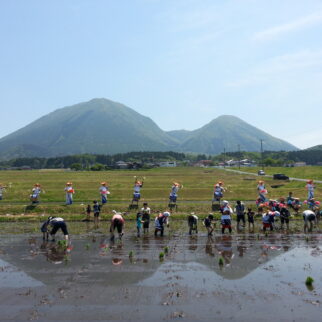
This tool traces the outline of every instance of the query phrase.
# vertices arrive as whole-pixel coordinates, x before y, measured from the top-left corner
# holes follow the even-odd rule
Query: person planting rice
[[[308,194],[307,196],[307,200],[309,200],[313,198],[314,198],[314,192],[315,186],[313,182],[313,180],[307,180],[306,189]]]
[[[40,184],[38,183],[36,183],[33,188],[32,191],[31,196],[30,194],[30,199],[32,203],[32,204],[36,204],[39,203],[39,196],[41,192]]]
[[[292,203],[292,207],[295,212],[295,213],[297,216],[300,208],[301,208],[302,204],[299,198],[294,198],[293,202]]]
[[[224,188],[223,183],[222,181],[218,181],[218,183],[214,185],[214,200],[220,202],[221,198],[223,198],[223,195],[226,189]]]
[[[249,231],[251,231],[250,227],[252,226],[252,231],[254,231],[254,218],[255,214],[250,207],[249,209],[248,207],[247,211],[247,215],[248,227]]]
[[[267,227],[268,228],[272,231],[273,231],[273,227],[271,219],[269,212],[265,212],[262,216],[263,231],[266,232]]]
[[[259,195],[258,199],[259,198],[261,203],[265,203],[267,199],[266,200],[266,196],[268,192],[266,188],[265,187],[264,181],[263,180],[259,180],[261,181],[258,181],[257,190]]]
[[[212,223],[212,222],[214,219],[214,218],[213,214],[209,214],[208,217],[205,218],[203,222],[203,223],[207,230],[208,234],[208,236],[212,236],[213,231],[215,227],[214,226]]]
[[[115,240],[115,237],[114,232],[116,228],[117,230],[119,239],[122,239],[124,226],[125,221],[121,213],[119,213],[114,210],[113,211],[114,214],[111,220],[110,230],[111,236],[110,240],[113,241]]]
[[[237,215],[237,230],[239,230],[240,221],[244,222],[243,223],[243,227],[245,227],[245,207],[243,203],[239,200],[236,202],[235,211]]]
[[[71,205],[73,202],[73,195],[75,192],[72,186],[72,183],[67,181],[66,186],[64,190],[66,194],[66,205]]]
[[[304,225],[304,233],[311,232],[312,232],[313,228],[313,223],[316,223],[316,214],[311,210],[306,210],[301,214],[303,215]]]
[[[168,225],[169,224],[169,220],[170,212],[166,211],[167,212],[160,213],[157,217],[156,215],[155,222],[155,232],[154,234],[156,237],[159,231],[160,233],[161,238],[164,234],[164,225]]]
[[[50,216],[42,225],[41,227],[41,231],[43,234],[43,240],[48,240],[49,235],[49,233],[53,241],[55,241],[55,235],[59,229],[61,229],[64,235],[65,240],[67,241],[69,240],[69,236],[66,223],[65,222],[63,218],[59,217]],[[51,227],[51,230],[48,228]]]
[[[178,190],[179,191],[182,187],[183,186],[179,183],[175,182],[173,182],[171,190],[169,197],[169,201],[173,203],[176,203],[178,195],[177,197]]]
[[[144,202],[146,203],[143,203],[143,207],[141,209],[143,225],[143,234],[148,233],[149,229],[150,218],[151,210],[148,206],[148,203]]]
[[[101,182],[101,186],[100,186],[99,190],[101,197],[101,201],[102,205],[106,204],[107,202],[107,195],[110,194],[109,189],[106,182]]]
[[[191,213],[188,217],[188,223],[189,231],[189,235],[192,235],[192,233],[194,230],[197,235],[198,231],[198,216],[195,215],[195,213]]]

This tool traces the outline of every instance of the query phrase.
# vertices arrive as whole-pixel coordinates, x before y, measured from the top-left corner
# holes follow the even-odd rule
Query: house
[[[118,161],[115,163],[115,167],[118,169],[128,169],[129,165],[129,164],[123,161]]]
[[[159,166],[162,167],[175,167],[177,166],[176,161],[165,161],[163,162],[159,162]]]

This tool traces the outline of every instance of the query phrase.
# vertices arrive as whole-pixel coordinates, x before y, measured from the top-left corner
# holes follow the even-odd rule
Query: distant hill
[[[201,128],[186,134],[185,132],[186,138],[180,145],[180,150],[187,152],[194,152],[214,154],[221,153],[225,149],[228,151],[237,151],[239,145],[241,151],[260,151],[260,139],[263,139],[263,148],[266,150],[275,151],[279,151],[283,150],[288,151],[297,150],[297,148],[289,143],[280,139],[276,138],[236,117],[234,116],[224,115],[215,119]]]
[[[304,150],[311,151],[322,151],[322,145],[318,145],[311,147]]]
[[[191,152],[213,154],[221,153],[225,147],[227,151],[236,151],[238,143],[242,151],[259,151],[259,139],[264,139],[264,150],[296,150],[296,147],[282,140],[273,137],[236,117],[230,116],[221,116],[199,129],[194,131],[179,130],[166,132],[160,129],[150,118],[143,116],[127,106],[105,99],[92,99],[94,100],[59,109],[0,139],[0,160],[22,157],[49,157],[84,153],[107,154],[123,153],[133,151],[166,151]]]

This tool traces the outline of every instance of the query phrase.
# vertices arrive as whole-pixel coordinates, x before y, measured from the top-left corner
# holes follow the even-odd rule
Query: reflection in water
[[[232,244],[232,236],[228,235],[222,235],[224,236],[217,237],[216,240],[215,248],[217,249],[220,255],[224,258],[226,265],[230,264],[234,256]]]

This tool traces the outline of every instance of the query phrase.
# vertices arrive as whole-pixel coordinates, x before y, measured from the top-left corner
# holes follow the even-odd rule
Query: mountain
[[[228,151],[236,151],[239,144],[242,151],[259,151],[259,139],[264,139],[264,150],[296,150],[296,147],[282,140],[275,138],[234,116],[221,116],[199,129],[194,131],[179,130],[166,132],[160,129],[150,118],[143,116],[127,106],[102,98],[62,108],[42,117],[26,126],[0,139],[0,160],[22,157],[47,157],[85,153],[106,154],[111,154],[135,151],[165,151],[192,152],[212,154],[222,153],[224,147]]]
[[[289,143],[280,139],[276,138],[236,117],[228,115],[222,115],[199,129],[185,134],[186,138],[180,145],[180,150],[187,152],[195,152],[211,154],[216,154],[225,151],[238,151],[238,145],[241,151],[260,151],[260,140],[263,140],[263,150],[278,151],[283,150],[288,151],[297,150],[297,148]]]
[[[148,150],[153,151],[165,151],[170,149],[177,144],[170,136],[159,128],[150,118],[143,116],[131,109],[121,104],[104,99],[93,99],[91,101],[59,109],[49,114],[44,116],[21,129],[5,137],[0,140],[0,153],[2,159],[29,156],[54,156],[85,153],[112,154],[121,152],[138,151]]]
[[[303,150],[307,151],[322,151],[322,145],[318,145],[311,147]]]

